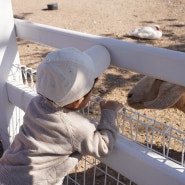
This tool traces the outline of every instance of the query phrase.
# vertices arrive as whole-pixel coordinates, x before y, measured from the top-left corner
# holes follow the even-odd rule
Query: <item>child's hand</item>
[[[122,104],[117,101],[102,101],[101,100],[100,105],[101,110],[106,109],[110,109],[116,111],[120,110],[123,106]]]

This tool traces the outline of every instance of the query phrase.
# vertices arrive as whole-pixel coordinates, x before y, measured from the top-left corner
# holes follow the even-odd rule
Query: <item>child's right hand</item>
[[[101,110],[106,109],[110,109],[115,111],[119,111],[123,106],[121,102],[120,104],[120,102],[111,100],[112,101],[106,101],[104,100],[100,102],[100,106]]]

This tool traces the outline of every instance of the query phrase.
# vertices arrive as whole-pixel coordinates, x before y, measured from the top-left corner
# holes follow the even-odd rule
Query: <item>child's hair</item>
[[[38,67],[37,72],[37,83],[36,88],[38,93],[59,105],[60,106],[64,106],[77,100],[81,98],[89,92],[93,86],[95,79],[102,73],[106,70],[110,64],[110,57],[109,53],[105,47],[98,45],[96,45],[88,49],[83,52],[75,48],[65,48],[58,50],[52,52],[48,54]]]

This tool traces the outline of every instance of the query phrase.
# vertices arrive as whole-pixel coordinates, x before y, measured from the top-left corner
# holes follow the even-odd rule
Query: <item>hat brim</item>
[[[110,55],[108,51],[104,46],[100,45],[95,45],[91,47],[86,50],[82,52],[86,53],[89,57],[90,56],[94,63],[95,71],[95,78],[96,78],[102,74],[109,66],[111,61],[111,59]]]

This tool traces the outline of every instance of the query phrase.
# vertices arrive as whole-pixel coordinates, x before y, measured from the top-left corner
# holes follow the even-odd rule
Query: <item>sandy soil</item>
[[[12,2],[14,13],[14,17],[40,23],[67,29],[118,39],[130,42],[132,42],[180,51],[185,52],[185,18],[184,14],[185,4],[185,0],[128,0],[79,0],[61,0],[12,0]],[[94,89],[94,93],[104,98],[109,99],[119,100],[127,107],[126,99],[128,91],[132,88],[143,75],[130,71],[111,66],[99,79]],[[21,63],[33,68],[36,68],[46,54],[54,48],[51,48],[32,43],[25,40],[18,40]],[[148,110],[144,109],[139,111],[140,113],[172,126],[181,130],[185,130],[185,117],[183,113],[176,109],[156,110]],[[163,36],[161,40],[153,41],[128,38],[123,35],[137,27],[150,25],[159,24],[163,32]],[[58,2],[59,10],[47,11],[47,4]]]

